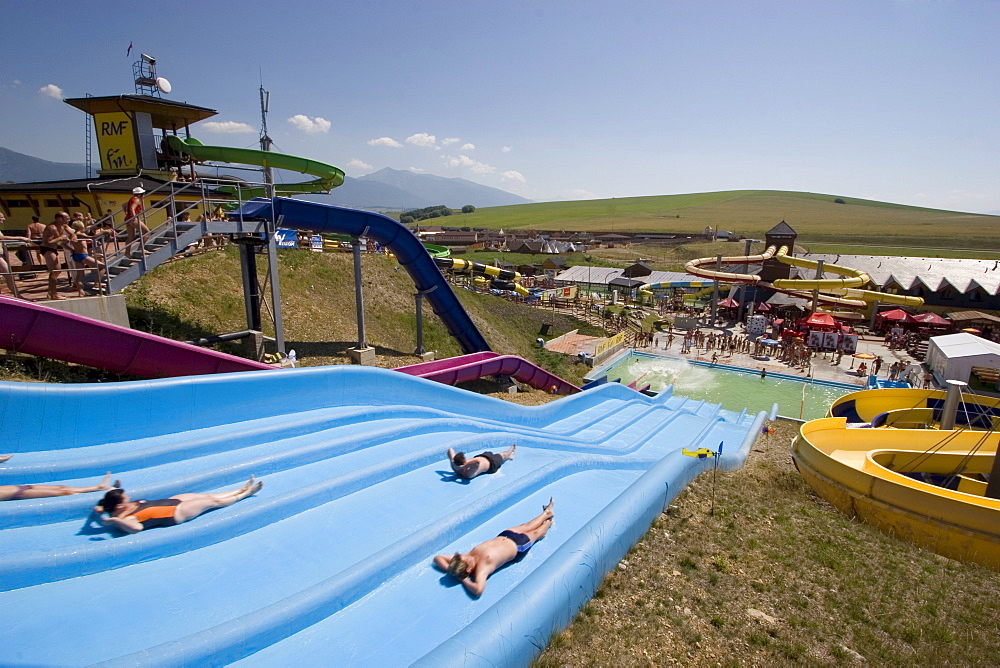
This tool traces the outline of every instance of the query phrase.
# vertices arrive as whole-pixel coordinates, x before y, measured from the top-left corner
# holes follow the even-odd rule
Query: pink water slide
[[[277,368],[270,365],[200,347],[21,300],[0,296],[0,348],[104,369],[115,373],[150,378],[196,375]]]
[[[502,355],[487,351],[396,368],[397,371],[450,385],[454,385],[487,376],[502,375],[509,376],[534,388],[554,392],[561,394],[573,394],[581,390],[577,387],[520,357],[509,355]]]

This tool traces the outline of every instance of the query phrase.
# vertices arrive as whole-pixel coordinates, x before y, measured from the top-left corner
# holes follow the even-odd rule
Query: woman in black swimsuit
[[[251,476],[250,480],[238,489],[216,494],[200,493],[189,493],[175,495],[167,499],[132,501],[124,490],[114,489],[107,493],[101,503],[94,509],[97,514],[108,513],[108,517],[101,520],[105,526],[113,527],[127,533],[136,533],[145,529],[176,525],[194,518],[206,511],[231,505],[259,491],[263,483]]]

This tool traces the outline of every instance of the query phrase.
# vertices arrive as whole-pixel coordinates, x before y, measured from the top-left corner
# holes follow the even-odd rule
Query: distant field
[[[767,230],[783,220],[799,233],[799,243],[821,252],[835,252],[819,248],[824,244],[873,244],[900,248],[907,252],[886,254],[932,255],[921,249],[981,248],[985,251],[1000,251],[1000,217],[938,210],[845,197],[839,197],[845,204],[834,203],[839,196],[796,192],[750,190],[691,194],[543,203],[486,208],[455,218],[451,224],[499,229],[546,229],[603,232],[701,233],[706,226],[760,239]]]

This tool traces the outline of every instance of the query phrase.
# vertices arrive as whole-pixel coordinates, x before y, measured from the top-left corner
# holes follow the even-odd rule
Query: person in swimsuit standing
[[[62,243],[69,239],[71,231],[69,227],[70,215],[63,211],[56,213],[52,223],[45,227],[39,247],[39,251],[48,270],[48,296],[50,300],[60,300],[65,298],[59,296],[57,292],[57,279],[60,272]]]
[[[145,236],[149,233],[149,229],[142,218],[143,207],[142,196],[146,191],[140,186],[133,189],[133,196],[123,205],[123,210],[125,214],[126,236],[126,250],[138,237],[141,244]]]
[[[554,516],[553,510],[554,502],[550,497],[549,503],[543,507],[542,513],[530,521],[503,531],[497,537],[478,545],[466,554],[456,553],[452,556],[438,554],[434,559],[434,564],[441,570],[461,582],[469,594],[478,598],[485,589],[487,578],[500,567],[509,562],[513,561],[527,552],[535,542],[544,537],[551,526]]]
[[[109,483],[111,474],[109,471],[102,482],[96,485],[85,487],[72,487],[64,485],[37,484],[31,485],[0,485],[0,501],[8,501],[63,496],[91,492],[108,490],[112,487]],[[5,461],[9,456],[0,457],[0,462]]]
[[[502,453],[497,454],[489,451],[484,452],[472,458],[466,458],[465,454],[461,452],[456,453],[451,447],[448,451],[448,456],[451,467],[457,476],[466,479],[471,479],[483,473],[492,474],[497,472],[504,462],[513,459],[517,444],[512,444],[509,449]]]
[[[261,489],[263,483],[251,476],[250,480],[238,489],[216,494],[202,493],[188,493],[175,495],[166,499],[132,501],[122,489],[114,489],[106,493],[101,503],[93,510],[99,515],[107,513],[108,517],[100,519],[103,525],[115,528],[127,533],[137,533],[145,529],[172,526],[188,521],[209,510],[225,507],[254,494]]]

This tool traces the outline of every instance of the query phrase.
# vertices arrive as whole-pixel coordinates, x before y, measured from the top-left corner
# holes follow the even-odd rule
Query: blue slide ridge
[[[590,597],[600,582],[684,486],[716,460],[681,456],[681,448],[725,448],[719,462],[725,471],[741,466],[765,418],[722,410],[718,405],[671,396],[669,390],[654,399],[611,383],[540,406],[521,406],[377,367],[334,366],[101,384],[0,383],[0,424],[4,424],[4,452],[15,456],[0,467],[0,485],[47,482],[87,485],[111,469],[133,498],[161,498],[182,492],[231,490],[255,473],[265,484],[257,495],[177,526],[127,535],[114,533],[87,518],[100,493],[0,503],[0,609],[7,611],[0,629],[0,665],[328,665],[525,666]],[[432,556],[463,551],[537,515],[550,496],[555,498],[556,523],[523,559],[496,572],[479,600],[432,567]],[[503,449],[517,442],[517,455],[495,474],[455,481],[444,454],[448,447],[471,453]]]
[[[389,248],[413,280],[417,290],[423,294],[466,354],[491,350],[489,345],[458,300],[451,287],[420,240],[405,226],[386,216],[376,213],[287,198],[276,197],[272,200],[253,200],[229,215],[235,219],[262,219],[275,220],[282,217],[280,227],[326,233],[345,234],[368,237]]]

